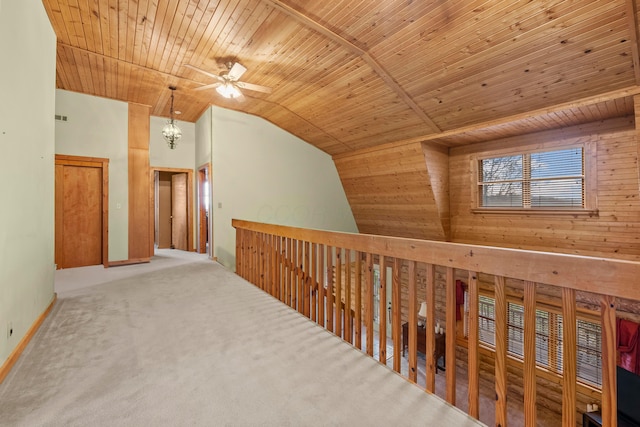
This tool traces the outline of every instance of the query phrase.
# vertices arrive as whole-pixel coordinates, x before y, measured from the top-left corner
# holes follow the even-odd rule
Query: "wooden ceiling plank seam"
[[[538,44],[526,42],[525,47],[519,46],[514,46],[510,43],[503,43],[492,47],[482,51],[482,55],[477,55],[467,58],[460,62],[449,64],[445,80],[441,77],[432,76],[429,80],[433,82],[431,84],[432,89],[423,87],[419,88],[423,92],[440,89],[449,85],[457,83],[475,75],[475,70],[489,68],[486,57],[497,58],[496,60],[501,66],[505,63],[498,58],[513,58],[507,63],[516,61],[520,63],[524,62],[530,57],[528,63],[535,65],[525,67],[535,69],[540,62],[536,62],[534,58],[548,58],[550,46],[539,42]],[[575,37],[579,37],[585,33],[581,27],[573,27],[572,32],[567,29],[563,29],[562,36],[563,41]],[[545,29],[546,26],[537,28],[538,31],[531,30],[525,34],[519,36],[520,41],[524,42],[534,37]],[[566,50],[567,44],[558,43],[558,49]],[[403,78],[398,77],[401,84],[404,82]],[[579,49],[579,52],[583,53],[585,49]],[[510,54],[517,50],[517,55]],[[425,73],[430,73],[426,69]]]
[[[432,71],[429,67],[416,62],[413,66],[429,76],[429,80],[433,80],[432,87],[441,87],[452,82],[459,81],[473,74],[473,65],[480,67],[485,63],[487,58],[513,57],[510,53],[517,49],[519,57],[527,52],[521,52],[523,43],[528,52],[546,52],[549,48],[548,42],[540,41],[536,43],[528,43],[527,40],[534,40],[537,35],[551,30],[561,35],[560,39],[565,40],[568,30],[554,21],[549,21],[544,24],[517,35],[518,42],[517,47],[512,46],[515,39],[509,33],[500,41],[493,40],[491,45],[484,49],[477,51],[474,55],[465,54],[466,50],[456,47],[460,42],[453,36],[449,44],[440,44],[437,49],[431,49],[432,55],[438,59],[430,61],[430,63],[447,63],[447,69],[446,75],[449,82],[444,82],[436,77],[443,74],[440,67]],[[567,20],[573,17],[578,20],[577,24],[585,24],[580,19],[579,11],[584,8],[574,7],[563,18]],[[404,79],[401,75],[397,75],[398,80],[402,84]],[[575,31],[579,35],[582,27],[578,26]],[[448,55],[438,55],[439,52],[448,52]],[[407,67],[405,73],[410,72],[411,68]],[[458,59],[453,59],[450,55],[455,55]],[[600,5],[602,10],[608,7]],[[565,49],[567,45],[562,45]]]
[[[158,1],[149,1],[147,4],[147,8],[143,16],[140,20],[144,20],[144,30],[142,34],[142,39],[139,47],[141,52],[134,51],[134,61],[139,65],[145,66],[149,64],[153,35],[154,33],[156,20],[158,16]],[[138,52],[138,57],[135,56]],[[137,45],[133,47],[136,49]]]
[[[211,57],[210,52],[216,41],[221,28],[224,24],[233,10],[233,8],[228,1],[218,3],[206,29],[199,41],[195,50],[192,56],[197,61],[190,60],[189,64],[198,67],[207,68],[205,63],[201,61],[201,58],[207,59]]]
[[[129,23],[127,19],[129,3],[129,0],[118,0],[118,6],[117,11],[118,15],[116,19],[118,30],[118,52],[117,57],[125,61],[127,60],[127,31]]]
[[[109,0],[108,15],[109,29],[107,34],[109,35],[109,51],[106,52],[107,55],[113,57],[118,58],[119,52],[119,24],[118,20],[119,16],[118,7],[119,7],[118,0]]]
[[[193,52],[193,47],[195,47],[195,35],[198,28],[200,28],[204,13],[209,5],[209,0],[201,0],[187,9],[187,20],[184,21],[181,30],[178,35],[181,39],[180,48],[171,54],[175,59],[171,67],[166,69],[166,71],[173,75],[178,75],[183,64],[185,64],[185,58],[188,54]]]
[[[328,38],[336,41],[348,48],[358,55],[362,57],[365,61],[391,88],[404,101],[408,104],[410,108],[436,132],[441,131],[436,124],[418,105],[372,56],[349,41],[313,20],[295,9],[288,6],[277,0],[261,0],[269,3],[306,25],[319,32]]]
[[[79,42],[79,46],[84,48],[88,48],[87,38],[87,34],[85,32],[85,27],[82,18],[82,13],[80,3],[76,0],[70,0],[70,13],[73,24],[73,28],[77,38]]]
[[[94,4],[94,10],[97,11],[99,17],[100,35],[100,53],[108,55],[111,54],[109,26],[109,7],[108,2],[104,1],[97,0],[93,0]]]
[[[138,0],[136,14],[133,22],[131,23],[135,25],[135,29],[133,32],[133,41],[130,47],[131,53],[131,60],[130,62],[138,64],[140,63],[143,50],[143,45],[145,37],[145,32],[148,24],[147,13],[150,7],[149,0]]]
[[[210,51],[208,53],[208,58],[215,58],[217,62],[221,58],[228,58],[237,56],[238,48],[233,48],[232,39],[235,32],[234,30],[250,8],[248,7],[246,3],[252,0],[240,0],[235,2],[233,8],[220,28],[215,40]]]
[[[216,0],[209,0],[202,10],[202,16],[200,17],[198,25],[189,36],[189,44],[183,62],[179,65],[181,66],[185,64],[190,64],[197,58],[196,53],[199,47],[204,41],[209,39],[208,35],[215,27],[214,17],[220,12],[219,7],[220,2]]]
[[[144,66],[148,68],[157,69],[157,60],[156,58],[159,52],[163,49],[164,45],[162,41],[164,37],[164,30],[165,20],[167,15],[167,11],[173,3],[175,11],[175,1],[171,0],[171,4],[166,1],[162,1],[158,2],[158,6],[155,11],[155,15],[152,21],[152,28],[149,49]]]
[[[95,15],[91,14],[91,9],[89,4],[89,0],[78,0],[79,9],[79,13],[83,30],[83,33],[86,44],[87,50],[97,51],[96,40],[99,40],[99,38],[94,38],[94,34],[93,21],[92,17],[95,18]]]
[[[60,9],[65,25],[65,30],[69,44],[77,46],[80,46],[82,43],[80,34],[78,34],[77,29],[77,24],[75,19],[72,13],[72,8],[68,2],[63,5],[61,5]]]
[[[173,18],[166,37],[167,41],[164,47],[158,69],[166,72],[170,70],[175,63],[175,52],[180,49],[184,40],[181,36],[182,29],[185,22],[189,22],[188,15],[189,9],[192,5],[191,2],[178,2],[176,11],[173,15]]]
[[[79,68],[80,70],[80,76],[82,84],[82,91],[93,95],[97,94],[94,83],[93,79],[93,75],[91,71],[90,62],[88,51],[85,50],[75,53],[76,59],[76,63],[80,64]]]
[[[630,37],[630,41],[632,45],[632,53],[634,73],[636,80],[636,84],[640,85],[640,56],[639,43],[640,39],[638,31],[638,25],[637,21],[638,17],[638,12],[636,0],[626,0],[626,9],[627,19]]]
[[[133,55],[134,57],[135,44],[136,36],[139,30],[138,20],[138,16],[141,4],[140,0],[128,0],[128,7],[126,10],[126,49],[124,58],[127,62],[132,63],[134,62]]]

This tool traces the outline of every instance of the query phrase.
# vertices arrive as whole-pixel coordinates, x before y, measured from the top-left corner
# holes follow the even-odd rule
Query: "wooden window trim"
[[[596,217],[599,215],[596,193],[597,185],[597,144],[590,140],[561,144],[556,142],[533,144],[489,151],[471,156],[470,174],[471,188],[471,213],[477,214],[545,215],[582,216]],[[584,208],[533,208],[517,207],[511,208],[499,207],[495,208],[480,206],[478,186],[479,162],[484,159],[514,155],[566,149],[583,148],[584,164]]]

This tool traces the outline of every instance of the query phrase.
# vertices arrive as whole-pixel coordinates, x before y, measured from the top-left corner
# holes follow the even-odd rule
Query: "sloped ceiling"
[[[152,115],[169,116],[170,85],[176,85],[176,109],[183,111],[179,119],[194,122],[211,103],[261,116],[333,156],[392,142],[432,140],[443,145],[459,145],[478,138],[477,132],[491,123],[493,133],[548,129],[566,120],[583,121],[630,113],[630,103],[620,99],[636,93],[639,75],[635,0],[600,0],[584,2],[555,0],[386,1],[221,0],[43,0],[58,38],[57,79],[58,88],[153,106]],[[222,99],[213,89],[196,91],[214,80],[185,66],[190,65],[218,74],[228,61],[239,61],[248,68],[242,80],[273,88],[272,94],[246,91],[244,101]],[[520,115],[536,110],[535,118]],[[569,110],[569,118],[557,111]]]

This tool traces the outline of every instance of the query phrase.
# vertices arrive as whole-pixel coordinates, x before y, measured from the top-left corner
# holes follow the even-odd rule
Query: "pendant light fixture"
[[[182,133],[179,127],[175,124],[174,119],[174,92],[177,88],[174,86],[168,86],[171,91],[170,119],[167,123],[162,130],[162,134],[168,145],[170,149],[175,149],[178,141],[181,137]]]

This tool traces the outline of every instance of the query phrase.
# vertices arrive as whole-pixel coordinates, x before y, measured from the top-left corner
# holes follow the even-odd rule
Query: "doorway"
[[[210,224],[210,163],[207,163],[198,169],[198,239],[198,252],[208,254],[210,258],[212,258]]]
[[[61,155],[56,155],[55,160],[55,261],[57,269],[78,267],[103,264],[108,267],[108,159]]]
[[[154,248],[164,249],[168,248],[189,251],[194,251],[193,242],[192,195],[193,190],[192,181],[193,171],[188,169],[162,168],[152,168],[152,197],[154,202],[153,239],[151,243]]]

